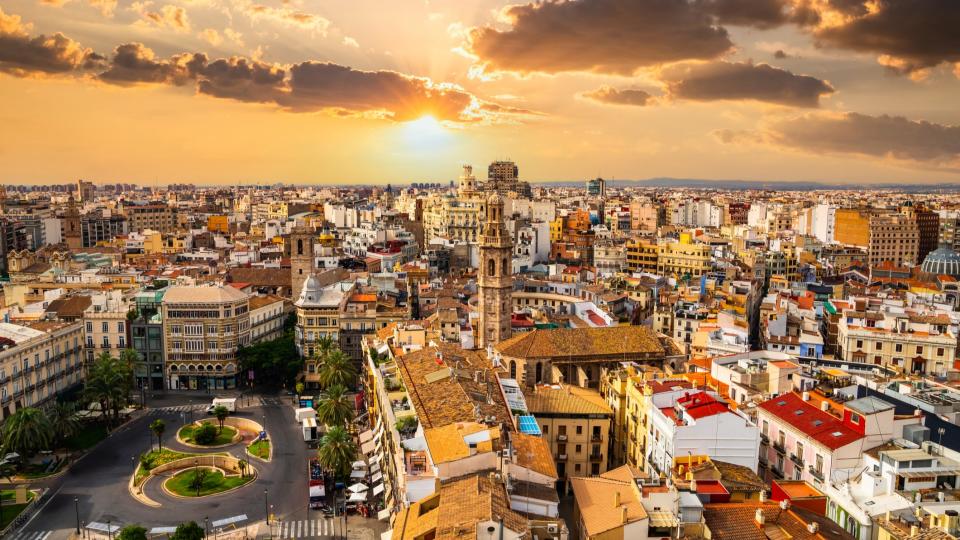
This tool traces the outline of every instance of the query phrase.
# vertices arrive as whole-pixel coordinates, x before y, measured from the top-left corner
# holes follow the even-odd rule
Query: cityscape
[[[3,0],[0,4],[0,540],[960,540],[960,2],[954,0],[362,0]]]

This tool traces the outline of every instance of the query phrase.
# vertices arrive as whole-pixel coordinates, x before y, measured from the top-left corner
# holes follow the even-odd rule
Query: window
[[[797,442],[796,449],[796,456],[802,460],[803,458],[804,448],[802,443],[801,442]]]
[[[898,353],[903,351],[903,345],[902,343],[899,343],[895,344],[895,351],[898,352]]]
[[[567,434],[566,431],[567,426],[565,425],[560,425],[558,428],[558,435],[562,435],[564,436]]]
[[[93,332],[93,326],[91,321],[87,321],[86,324],[86,330],[89,334],[89,332]]]
[[[779,431],[778,436],[778,442],[781,447],[785,447],[785,432],[783,431]]]
[[[110,348],[110,345],[109,336],[104,335],[102,338],[102,346],[105,348]]]
[[[876,342],[875,347],[876,350],[882,350],[882,342],[878,342],[880,341]]]
[[[120,349],[126,348],[125,340],[125,336],[124,335],[120,335],[119,338],[119,343],[118,345]]]
[[[858,348],[862,348],[863,346],[863,341],[861,340],[857,340],[856,343],[856,347]]]
[[[576,444],[575,447],[575,453],[578,454],[582,453],[582,445],[580,444]]]
[[[762,423],[762,433],[765,437],[766,436],[768,435],[769,427],[769,423],[767,420],[763,420]]]
[[[101,325],[102,329],[102,332],[108,332],[109,330],[109,324],[107,321],[103,321]]]
[[[117,332],[122,333],[126,332],[125,331],[125,327],[123,322],[121,321],[119,322],[117,322]]]
[[[217,327],[214,325],[207,325],[206,329],[206,333],[209,334],[216,334],[217,332]]]
[[[922,355],[923,353],[923,346],[917,346],[916,348],[916,352],[918,355]]]
[[[583,430],[583,426],[579,425],[577,425],[576,428],[576,434],[578,435],[582,435]]]
[[[945,352],[945,349],[943,348],[938,348],[937,351],[937,356],[941,357],[944,356]]]

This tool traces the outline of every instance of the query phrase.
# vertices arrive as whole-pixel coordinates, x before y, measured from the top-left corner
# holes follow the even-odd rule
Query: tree
[[[315,345],[314,358],[321,362],[325,361],[326,357],[332,352],[338,348],[331,337],[324,335],[316,340]]]
[[[229,410],[225,406],[221,405],[217,405],[213,410],[213,414],[218,421],[219,425],[219,430],[222,431],[224,426],[224,422],[229,414]]]
[[[207,445],[213,443],[217,435],[217,430],[213,425],[207,422],[204,422],[194,430],[193,435],[194,444]]]
[[[303,360],[296,348],[294,338],[294,334],[292,330],[285,332],[280,338],[237,349],[237,360],[242,371],[253,370],[256,384],[271,387],[292,386],[297,376],[302,370]]]
[[[301,382],[297,382],[295,388],[296,392],[298,396],[303,395],[303,393],[305,389],[305,385]]]
[[[147,540],[147,529],[137,524],[132,524],[126,526],[121,529],[117,537],[117,540]]]
[[[170,537],[170,540],[203,540],[205,533],[204,529],[195,522],[191,521],[178,525],[174,532]]]
[[[329,388],[335,385],[340,385],[348,388],[354,386],[357,376],[357,372],[352,360],[341,351],[335,350],[328,354],[321,365],[319,366],[318,377],[320,384],[325,388]]]
[[[351,397],[346,394],[346,389],[340,385],[335,385],[327,389],[325,397],[317,404],[317,417],[319,421],[328,426],[342,426],[354,418],[355,406]]]
[[[342,479],[347,477],[357,456],[357,447],[346,429],[341,426],[332,426],[321,440],[321,446],[318,451],[318,461],[323,468],[331,472],[337,477]]]
[[[195,468],[193,472],[193,477],[190,484],[191,489],[196,490],[198,493],[202,488],[205,480],[209,474],[209,470],[206,468]]]
[[[165,421],[161,419],[157,419],[152,422],[149,426],[150,431],[157,437],[158,445],[158,449],[162,452],[162,436],[165,430]]]
[[[119,419],[119,410],[126,405],[133,382],[132,367],[129,354],[124,350],[124,361],[113,357],[105,351],[89,367],[84,390],[84,394],[89,400],[99,403],[103,412],[108,416],[112,413],[114,420]]]
[[[67,402],[59,402],[49,411],[48,416],[55,439],[58,443],[75,434],[81,429],[81,424],[76,415],[76,407],[75,403]]]
[[[249,463],[245,460],[241,459],[239,460],[238,461],[238,467],[240,470],[242,479],[244,476],[245,478],[246,471],[249,465]]]
[[[2,429],[3,446],[8,451],[16,452],[24,457],[32,457],[37,451],[49,448],[54,438],[54,433],[50,422],[46,415],[39,408],[27,407],[17,411],[4,422]]]

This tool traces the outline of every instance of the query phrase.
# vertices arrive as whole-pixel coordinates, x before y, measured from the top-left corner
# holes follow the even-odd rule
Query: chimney
[[[829,402],[825,400],[821,402],[821,410],[826,412],[829,411]]]
[[[759,496],[759,502],[762,504],[766,502],[767,501],[767,497],[766,493],[764,489],[761,489]]]
[[[765,517],[761,508],[758,508],[755,513],[755,520],[757,524],[761,527],[763,527],[765,522]]]
[[[808,391],[804,391],[803,393],[802,391],[802,397],[803,401],[810,401],[810,394]]]
[[[618,508],[621,504],[621,496],[619,490],[615,490],[614,493],[614,506]]]
[[[818,532],[819,526],[817,522],[812,522],[808,524],[807,525],[807,529],[810,534],[815,534]]]
[[[919,527],[915,525],[911,525],[910,530],[910,537],[916,537],[919,533]]]

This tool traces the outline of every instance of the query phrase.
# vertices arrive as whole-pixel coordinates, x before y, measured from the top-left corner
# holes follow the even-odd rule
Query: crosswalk
[[[173,406],[157,407],[149,407],[145,413],[146,416],[155,416],[175,413],[204,412],[210,403],[200,403],[198,404],[189,404]],[[244,408],[268,405],[279,405],[283,404],[283,400],[279,398],[254,396],[255,397],[246,397],[238,402],[238,406]]]
[[[185,405],[150,408],[146,411],[146,416],[150,416],[163,415],[173,413],[184,413],[193,411],[194,412],[202,411],[208,406],[205,404],[198,404],[194,405]]]
[[[321,518],[317,519],[283,521],[277,520],[270,524],[272,534],[276,538],[283,538],[296,539],[321,537],[334,535],[335,531],[335,521],[331,518]]]
[[[46,540],[53,532],[52,530],[34,531],[29,531],[21,530],[9,539],[12,540]]]

